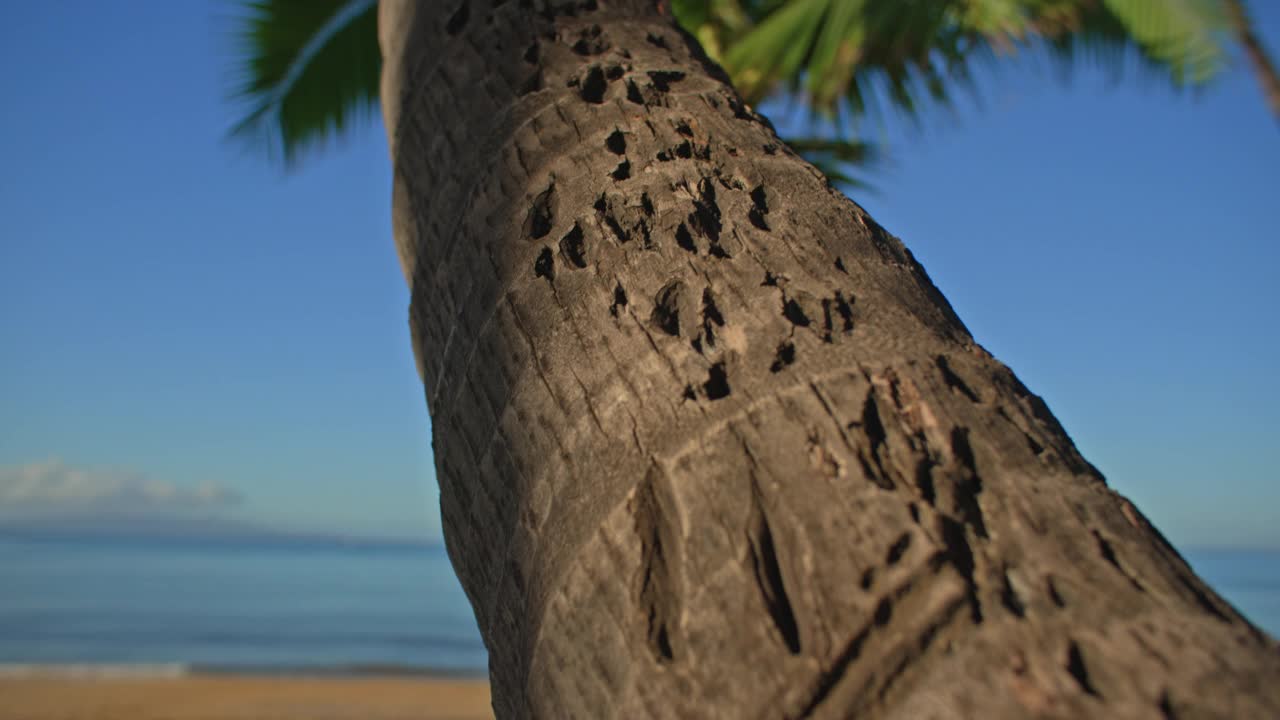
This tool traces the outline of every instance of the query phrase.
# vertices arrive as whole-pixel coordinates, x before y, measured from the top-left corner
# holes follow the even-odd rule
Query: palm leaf
[[[1227,27],[1225,15],[1219,0],[1104,0],[1103,5],[1123,26],[1148,61],[1168,66],[1176,85],[1201,84],[1214,75],[1224,64],[1222,40]]]
[[[323,144],[327,138],[341,133],[356,120],[370,118],[377,105],[381,60],[377,39],[376,0],[261,0],[245,4],[247,14],[238,38],[243,61],[242,78],[233,96],[249,107],[247,114],[230,132],[231,137],[267,145],[270,150],[278,150],[287,165],[292,165],[303,151]]]
[[[1203,83],[1222,67],[1224,26],[1218,0],[888,0],[787,0],[766,5],[742,0],[738,6],[751,24],[737,42],[730,42],[720,57],[749,103],[781,90],[803,91],[812,110],[833,117],[844,103],[858,116],[880,95],[909,118],[915,118],[929,101],[947,103],[956,88],[968,85],[972,66],[1035,47],[1048,47],[1058,59],[1077,60],[1082,54],[1117,73],[1134,50],[1147,67],[1167,74],[1177,86]]]

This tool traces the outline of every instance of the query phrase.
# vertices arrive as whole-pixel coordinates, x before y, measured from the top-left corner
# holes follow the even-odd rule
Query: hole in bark
[[[850,422],[848,428],[861,427],[870,444],[870,459],[866,451],[859,451],[858,459],[866,478],[884,490],[895,490],[895,483],[885,470],[880,457],[880,450],[887,440],[887,436],[880,418],[874,390],[869,390],[865,401],[861,421]]]
[[[655,158],[661,162],[669,162],[676,158],[689,159],[695,155],[695,147],[687,140],[671,148],[658,152]]]
[[[692,385],[686,385],[683,391],[682,395],[683,399],[688,400],[696,400],[696,394]]]
[[[627,243],[631,238],[631,232],[621,226],[613,213],[609,211],[607,203],[603,196],[596,202],[595,209],[603,216],[602,219],[620,243]]]
[[[709,255],[718,259],[731,259],[732,257],[723,247],[723,246],[717,243],[712,243],[707,250]]]
[[[777,349],[774,360],[770,367],[770,371],[774,373],[779,372],[786,367],[794,363],[796,352],[794,344],[790,342],[783,342]]]
[[[822,338],[825,343],[833,343],[832,329],[833,331],[833,322],[832,313],[833,307],[831,299],[822,299],[823,317],[823,327]]]
[[[761,285],[774,287],[778,286],[778,277],[768,271],[766,271],[765,277]]]
[[[953,454],[962,467],[962,476],[955,481],[955,510],[959,517],[973,528],[977,537],[987,538],[984,518],[978,498],[984,488],[976,467],[976,461],[969,440],[969,429],[956,426],[951,432],[950,441]]]
[[[527,95],[538,91],[544,89],[543,73],[539,70],[532,73],[526,81],[519,87],[517,92],[519,96]]]
[[[1092,684],[1080,649],[1075,641],[1071,641],[1068,647],[1066,669],[1084,692],[1090,696],[1101,697],[1098,691]]]
[[[715,337],[714,326],[724,326],[725,322],[723,316],[719,310],[710,288],[705,288],[702,298],[702,318],[703,334],[709,346],[715,346]]]
[[[753,205],[748,212],[748,218],[751,223],[760,230],[769,231],[770,229],[766,221],[764,216],[769,213],[766,192],[763,185],[759,185],[750,192],[750,197],[752,201]]]
[[[847,301],[838,290],[834,297],[834,306],[842,322],[842,330],[846,333],[852,332],[854,327],[852,307],[854,300],[852,294]]]
[[[587,72],[580,84],[580,96],[584,101],[594,104],[602,104],[607,87],[607,80],[603,69],[597,65],[593,65]]]
[[[559,242],[561,254],[574,266],[580,269],[588,267],[585,253],[584,233],[576,221],[573,227]]]
[[[552,228],[553,216],[551,207],[554,194],[554,184],[552,184],[535,198],[525,220],[524,229],[526,235],[533,239],[538,239],[547,235]]]
[[[610,313],[614,318],[618,317],[620,313],[628,304],[628,296],[619,282],[614,289],[613,297],[613,301],[610,307]]]
[[[665,37],[654,33],[648,33],[646,37],[647,42],[657,47],[664,49],[669,49]]]
[[[680,304],[685,285],[679,281],[675,281],[665,286],[660,290],[655,299],[655,306],[651,316],[652,323],[668,335],[675,336],[680,336]]]
[[[841,257],[837,257],[834,263],[836,269],[843,273],[848,274],[848,272],[844,265]]]
[[[606,78],[611,81],[621,78],[625,73],[625,69],[618,65],[610,65],[606,71]]]
[[[1122,570],[1114,551],[1109,542],[1104,539],[1097,530],[1092,531],[1097,543],[1100,555],[1110,564],[1118,570]]]
[[[611,174],[612,179],[616,181],[620,181],[628,179],[630,177],[631,165],[628,160],[622,160]]]
[[[1163,689],[1158,703],[1158,707],[1162,714],[1164,720],[1177,720],[1177,716],[1174,710],[1168,689]]]
[[[663,661],[670,662],[673,658],[673,652],[668,635],[667,629],[665,624],[659,624],[656,639],[656,648]],[[651,616],[651,623],[654,621]]]
[[[698,185],[699,198],[694,200],[694,211],[689,217],[689,221],[695,231],[714,242],[718,242],[722,228],[721,219],[721,213],[716,202],[716,195],[714,185],[710,178],[704,178]]]
[[[1213,602],[1207,594],[1184,576],[1179,575],[1178,578],[1182,585],[1192,594],[1198,605],[1204,610],[1219,620],[1229,624],[1231,623],[1231,619]]]
[[[661,92],[668,92],[672,84],[680,81],[685,78],[685,73],[678,71],[651,71],[647,73],[656,89]]]
[[[649,216],[654,215],[655,209],[651,199],[647,193],[642,193],[641,198],[641,208],[643,213]]]
[[[797,302],[793,299],[789,299],[784,302],[782,315],[795,326],[804,327],[808,327],[811,321]]]
[[[919,525],[920,521],[920,513],[918,505],[914,502],[910,502],[908,506],[909,513],[913,523]]]
[[[878,458],[880,449],[885,443],[887,439],[887,434],[885,430],[878,411],[878,405],[875,399],[874,391],[868,391],[862,415],[862,427],[869,441],[871,452]]]
[[[754,206],[760,210],[762,214],[768,214],[769,210],[767,200],[767,194],[763,185],[759,185],[750,192],[750,196]]]
[[[958,392],[966,397],[971,401],[975,403],[981,402],[979,396],[952,370],[945,355],[938,355],[935,359],[936,364],[940,371],[947,386],[953,390]]]
[[[677,228],[675,236],[678,246],[689,252],[696,253],[697,249],[694,243],[690,233],[686,225],[682,223]]]
[[[635,82],[628,79],[626,96],[627,100],[635,104],[644,105],[645,103],[643,96]]]
[[[1051,601],[1057,608],[1065,608],[1066,604],[1064,599],[1060,593],[1052,576],[1048,575],[1046,578],[1046,589]]]
[[[686,137],[692,138],[694,134],[688,122],[684,120],[679,120],[675,126],[675,129],[677,133]]]
[[[571,49],[578,55],[585,56],[598,55],[609,49],[610,44],[604,35],[599,25],[593,25],[581,32],[578,40],[573,44]]]
[[[1011,419],[1003,406],[997,406],[996,410],[998,415],[1007,422],[1014,426],[1023,436],[1027,443],[1029,449],[1036,455],[1042,454],[1045,450],[1044,446],[1042,445],[1025,430]]]
[[[606,139],[606,146],[608,150],[617,155],[623,155],[626,150],[626,142],[625,137],[621,130],[616,129]]]
[[[1145,592],[1144,587],[1134,578],[1127,573],[1120,564],[1112,546],[1097,530],[1093,530],[1092,533],[1097,543],[1100,555],[1119,572],[1126,577],[1136,589],[1141,592]]]
[[[731,391],[727,379],[727,374],[723,362],[711,366],[707,380],[704,384],[703,388],[709,400],[717,400],[727,397]]]
[[[447,22],[446,29],[447,34],[451,36],[456,36],[465,26],[469,18],[469,3],[464,0],[450,18]]]
[[[902,558],[909,548],[912,540],[912,533],[906,532],[901,535],[889,548],[886,554],[886,564],[890,566],[896,565]]]
[[[1044,446],[1028,433],[1023,432],[1024,437],[1027,442],[1028,447],[1034,455],[1039,455],[1043,453],[1045,449]]]
[[[1025,606],[1014,585],[1014,582],[1010,576],[1010,569],[1006,567],[1002,574],[1003,586],[1001,592],[1001,599],[1002,603],[1011,613],[1020,618],[1025,617]]]
[[[883,626],[889,623],[892,616],[892,604],[889,598],[885,597],[879,602],[873,614],[873,622],[878,626]]]
[[[932,507],[936,499],[936,490],[932,473],[935,463],[930,457],[924,457],[918,462],[916,470],[916,484],[921,493],[922,499]]]
[[[862,574],[860,580],[860,587],[864,590],[868,590],[873,586],[875,578],[875,568],[867,568]]]
[[[762,150],[768,155],[774,155],[777,153],[778,147],[775,143],[767,143],[762,146]]]
[[[554,280],[554,260],[550,248],[544,247],[535,261],[534,266],[534,271],[535,277],[544,277],[549,281]]]
[[[938,521],[938,530],[945,546],[941,557],[951,563],[964,579],[968,587],[972,618],[975,624],[983,622],[983,614],[977,594],[977,586],[975,576],[975,559],[966,535],[964,524],[946,515],[940,515]]]

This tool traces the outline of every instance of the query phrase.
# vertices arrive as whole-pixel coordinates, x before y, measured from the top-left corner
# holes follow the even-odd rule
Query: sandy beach
[[[488,684],[482,680],[408,677],[311,678],[220,675],[195,675],[178,677],[106,678],[40,676],[0,678],[0,720],[476,720],[492,717]]]

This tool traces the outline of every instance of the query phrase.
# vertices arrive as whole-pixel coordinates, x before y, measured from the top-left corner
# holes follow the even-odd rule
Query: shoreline
[[[485,720],[493,718],[486,678],[419,673],[414,674],[254,673],[235,670],[203,672],[165,666],[70,666],[28,666],[21,672],[0,667],[0,720],[71,720],[88,717],[98,720],[356,720]]]
[[[283,665],[181,663],[177,662],[137,663],[107,662],[58,662],[50,663],[0,662],[0,680],[37,678],[90,679],[114,679],[118,678],[159,679],[201,676],[223,676],[288,678],[392,678],[488,682],[487,669],[455,668],[388,664]]]

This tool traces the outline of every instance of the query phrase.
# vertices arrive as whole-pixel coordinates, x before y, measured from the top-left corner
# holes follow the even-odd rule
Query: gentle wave
[[[0,679],[59,678],[90,679],[174,679],[197,675],[246,675],[288,677],[310,676],[327,677],[435,677],[484,679],[488,674],[481,670],[440,667],[425,667],[399,664],[285,665],[234,664],[142,663],[0,663]]]
[[[180,678],[191,674],[192,669],[188,664],[179,663],[119,664],[121,663],[99,664],[60,664],[0,663],[0,678],[8,679],[42,677],[107,679],[134,678]]]

